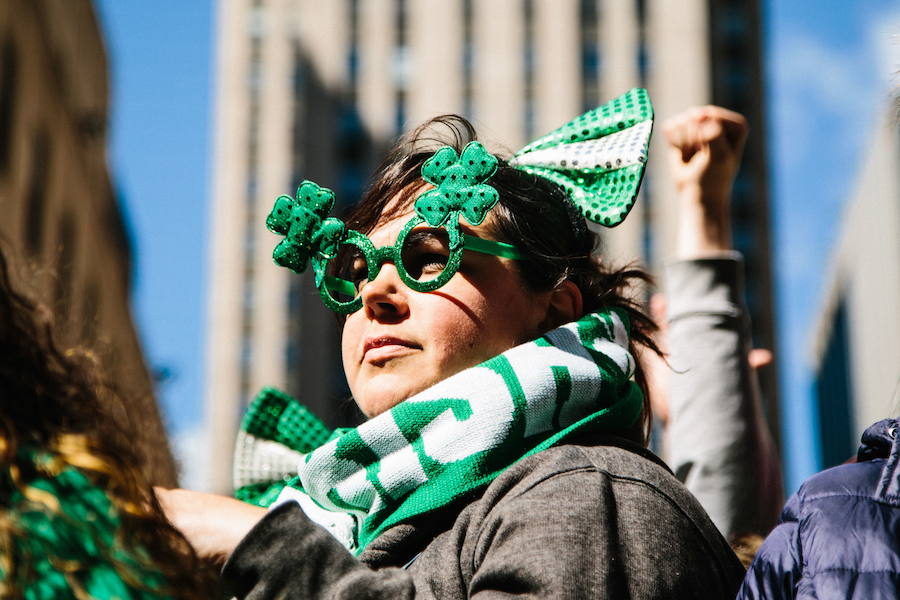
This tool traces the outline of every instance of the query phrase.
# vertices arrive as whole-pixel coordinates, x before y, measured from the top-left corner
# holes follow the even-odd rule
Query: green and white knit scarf
[[[298,499],[311,518],[330,529],[350,549],[358,553],[388,527],[439,508],[486,485],[517,461],[558,444],[577,431],[613,432],[631,427],[639,416],[644,398],[633,380],[634,360],[628,351],[627,317],[620,311],[612,310],[590,314],[446,379],[354,429],[339,431],[329,438],[326,428],[294,401],[270,389],[262,394],[244,421],[236,449],[235,482],[239,498],[267,506],[277,497]],[[297,477],[284,482],[292,471]]]

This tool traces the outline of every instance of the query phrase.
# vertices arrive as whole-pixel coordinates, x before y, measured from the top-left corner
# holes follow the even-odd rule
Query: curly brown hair
[[[499,200],[485,223],[498,240],[513,244],[523,253],[525,259],[514,261],[528,290],[539,292],[553,289],[566,280],[573,282],[582,293],[584,313],[606,308],[619,308],[628,315],[630,322],[630,349],[635,356],[642,347],[662,355],[652,337],[657,325],[644,311],[643,305],[635,295],[635,290],[652,283],[651,276],[633,265],[615,268],[594,255],[598,237],[587,228],[584,218],[558,185],[512,167],[499,155],[499,167],[488,183],[499,192]],[[382,221],[404,214],[422,190],[421,167],[439,147],[448,145],[461,154],[466,144],[477,139],[475,127],[463,117],[451,114],[436,117],[426,122],[399,141],[378,169],[371,184],[358,204],[350,209],[345,218],[348,227],[368,234]],[[652,416],[644,375],[639,365],[634,378],[644,393],[644,406],[637,436],[646,445],[649,438]]]
[[[105,494],[116,511],[120,529],[115,532],[116,543],[146,571],[160,573],[166,584],[153,592],[178,598],[208,598],[215,592],[214,574],[203,565],[186,539],[166,520],[151,487],[141,472],[141,461],[131,441],[111,416],[110,410],[124,410],[124,404],[112,385],[103,378],[96,358],[84,349],[61,349],[55,340],[52,314],[45,306],[13,288],[10,266],[0,246],[0,595],[20,598],[33,582],[34,574],[27,564],[17,564],[17,556],[9,551],[16,535],[23,535],[11,513],[10,499],[16,490],[31,503],[29,509],[55,513],[60,507],[49,494],[36,493],[32,484],[38,478],[56,475],[64,468],[75,468]],[[112,566],[124,582],[141,586],[139,579],[125,564],[111,559]],[[47,468],[35,465],[34,453],[52,457]],[[69,579],[73,592],[77,597],[80,581]],[[76,564],[66,570],[79,571]]]

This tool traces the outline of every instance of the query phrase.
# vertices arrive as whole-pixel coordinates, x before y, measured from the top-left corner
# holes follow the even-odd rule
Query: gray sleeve
[[[670,416],[667,437],[669,463],[676,475],[698,499],[726,538],[748,534],[765,534],[774,524],[782,499],[781,477],[770,434],[762,412],[756,378],[747,360],[750,347],[749,320],[743,301],[743,261],[735,251],[718,257],[676,262],[667,268],[669,319],[668,339],[671,365],[673,369],[670,392]]]
[[[295,599],[327,598],[336,600],[361,598],[378,599],[410,599],[416,596],[414,583],[409,573],[400,569],[392,568],[373,570],[361,563],[327,532],[310,521],[295,502],[289,502],[273,510],[261,520],[241,542],[229,558],[222,572],[225,597],[256,599],[278,598]]]
[[[516,598],[570,600],[568,599],[673,598],[733,599],[744,571],[721,537],[708,535],[660,489],[645,481],[591,470],[566,472],[546,479],[523,494],[502,499],[485,518],[471,554],[465,553],[474,571],[469,585],[470,599],[481,600]]]

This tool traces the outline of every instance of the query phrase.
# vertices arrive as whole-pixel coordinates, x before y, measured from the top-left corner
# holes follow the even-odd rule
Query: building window
[[[815,378],[815,390],[817,398],[821,467],[826,468],[843,463],[854,454],[855,448],[853,432],[853,421],[851,409],[853,405],[851,369],[851,351],[847,312],[845,303],[842,299],[834,313],[831,331]]]
[[[300,357],[299,346],[297,342],[293,337],[289,337],[286,345],[285,354],[285,362],[288,373],[292,373],[300,365]]]
[[[644,184],[640,192],[639,201],[645,209],[642,212],[643,218],[641,246],[642,255],[645,262],[650,263],[656,249],[655,245],[657,241],[654,236],[654,229],[652,204],[653,196],[651,190],[653,189],[652,178],[649,174],[645,176]]]
[[[242,338],[240,348],[240,358],[239,362],[240,368],[240,394],[241,398],[240,405],[244,408],[248,405],[251,398],[250,380],[252,356],[252,346],[251,339],[246,336]]]
[[[305,277],[294,276],[290,278],[289,282],[287,302],[287,313],[291,318],[288,326],[287,345],[285,352],[285,363],[287,380],[291,382],[297,382],[302,380],[301,368],[303,359],[302,334],[302,317],[304,306],[304,295],[309,293],[304,286]]]
[[[336,150],[339,165],[338,172],[338,195],[335,208],[339,213],[356,202],[362,195],[365,187],[367,175],[366,159],[370,141],[367,135],[363,124],[353,105],[345,102],[341,104],[338,116],[338,125]]]
[[[257,243],[256,228],[258,226],[256,204],[259,187],[260,111],[260,96],[264,85],[263,46],[262,37],[266,34],[267,15],[264,3],[260,0],[254,0],[250,8],[249,47],[249,59],[247,84],[248,102],[247,175],[245,191],[245,215],[243,249],[243,283],[241,303],[241,329],[242,333],[240,345],[239,368],[241,405],[245,407],[250,399],[250,380],[252,357],[253,320],[255,295],[254,257]]]
[[[463,85],[463,114],[471,120],[475,118],[474,111],[473,88],[474,51],[473,28],[473,0],[463,0],[462,4],[463,16],[463,53],[461,59],[462,63]]]
[[[638,22],[640,26],[643,26],[646,20],[646,16],[647,12],[646,7],[646,0],[635,0],[635,10]]]
[[[360,26],[359,19],[359,0],[350,0],[349,5],[350,22],[349,35],[349,42],[347,54],[347,69],[349,84],[349,101],[355,104],[358,83],[359,69],[359,30]]]
[[[646,83],[649,71],[649,55],[647,47],[647,40],[646,21],[647,15],[646,0],[635,0],[635,7],[638,24],[638,76],[642,86],[646,86]]]
[[[395,110],[394,119],[395,131],[397,135],[401,135],[404,130],[406,118],[406,96],[405,92],[401,90],[397,90],[395,93]]]
[[[534,9],[533,0],[524,0],[522,5],[523,13],[524,37],[524,54],[523,58],[524,78],[524,139],[533,139],[534,135],[536,117],[534,88],[535,68],[535,46]]]
[[[392,67],[395,90],[395,130],[398,135],[404,131],[406,117],[406,90],[409,79],[409,61],[406,31],[408,21],[407,14],[406,0],[394,0],[395,43],[392,61]]]
[[[28,251],[33,257],[40,257],[43,240],[47,184],[50,180],[49,149],[48,139],[45,131],[41,130],[34,136],[30,174],[28,181],[25,223],[25,244]]]
[[[250,13],[248,21],[248,31],[251,38],[256,39],[264,37],[266,32],[265,14],[260,2],[254,2],[253,6],[250,9]]]
[[[306,139],[303,124],[305,106],[304,100],[306,76],[305,71],[305,58],[298,45],[294,45],[293,54],[293,75],[292,79],[293,91],[292,95],[293,99],[291,113],[293,117],[292,122],[291,164],[292,174],[289,184],[293,184],[302,180],[306,172],[303,151]]]
[[[738,251],[747,256],[756,254],[757,249],[756,245],[757,241],[757,236],[751,220],[734,220],[732,227],[733,247]]]
[[[580,16],[579,20],[581,39],[582,91],[582,104],[584,112],[598,106],[600,100],[599,93],[599,81],[600,67],[598,21],[599,18],[597,0],[581,0],[580,7]]]
[[[18,66],[16,49],[11,40],[7,39],[4,44],[0,66],[0,172],[4,172],[8,169],[12,152],[13,132],[15,101],[17,86]]]

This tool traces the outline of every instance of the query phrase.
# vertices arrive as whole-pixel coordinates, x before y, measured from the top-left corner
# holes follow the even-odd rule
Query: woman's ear
[[[575,283],[566,279],[550,292],[545,318],[541,325],[542,331],[548,331],[582,317],[583,301],[581,291]]]

